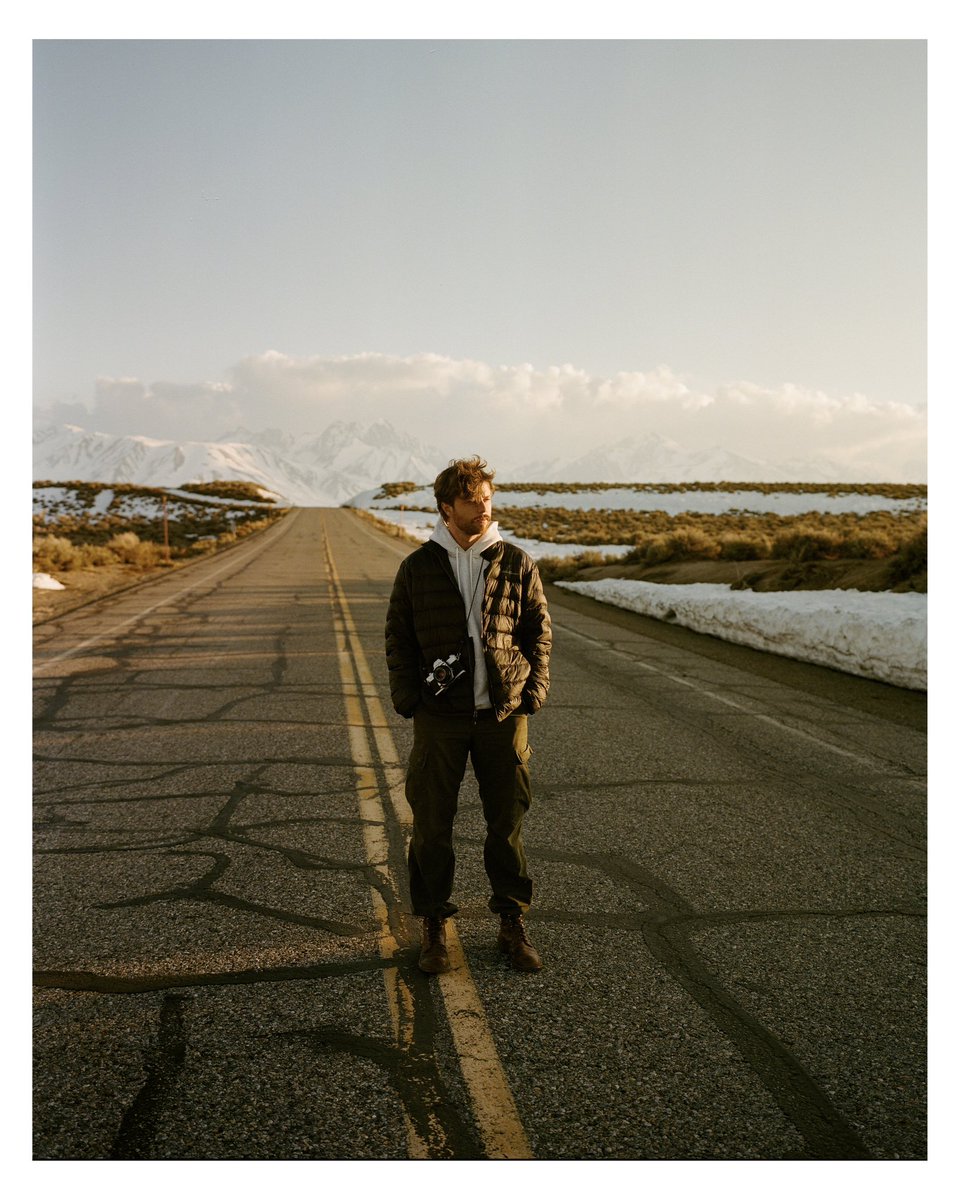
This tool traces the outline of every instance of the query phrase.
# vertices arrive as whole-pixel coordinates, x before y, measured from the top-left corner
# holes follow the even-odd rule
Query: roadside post
[[[168,524],[167,497],[165,493],[162,498],[162,513],[163,525],[164,547],[164,560],[168,565],[170,561],[169,531]]]

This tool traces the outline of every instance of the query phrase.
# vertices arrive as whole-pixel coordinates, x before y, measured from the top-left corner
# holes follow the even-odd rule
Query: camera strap
[[[481,559],[481,564],[470,601],[466,608],[466,616],[468,620],[472,611],[472,608],[475,601],[480,581],[484,578],[483,561]]]

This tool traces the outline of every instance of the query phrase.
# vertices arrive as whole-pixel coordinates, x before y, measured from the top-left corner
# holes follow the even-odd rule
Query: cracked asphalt
[[[345,510],[300,510],[269,531],[213,559],[35,628],[35,1158],[48,1160],[406,1159],[413,1127],[454,1160],[487,1156],[437,983],[415,969],[416,931],[403,890],[385,896],[401,949],[384,960],[370,894],[383,884],[365,854],[325,550],[327,542],[381,700],[390,712],[381,642],[387,595],[404,548]],[[525,837],[536,892],[528,926],[546,965],[535,977],[509,971],[496,951],[481,858],[484,822],[469,771],[457,823],[457,927],[494,1044],[532,1152],[538,1160],[881,1160],[925,1158],[925,696],[725,644],[549,588],[555,638],[550,702],[531,722],[534,797]],[[383,981],[387,967],[397,970],[411,1001],[412,1041],[397,1041]],[[402,757],[410,750],[412,728],[391,712],[390,730]],[[401,830],[390,827],[392,873],[403,880]]]

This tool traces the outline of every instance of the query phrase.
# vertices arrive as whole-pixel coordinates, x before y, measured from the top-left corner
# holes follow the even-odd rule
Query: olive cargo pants
[[[414,715],[414,740],[406,781],[406,796],[415,817],[408,853],[409,882],[413,911],[420,916],[450,916],[457,908],[450,902],[454,877],[453,827],[461,784],[469,757],[477,780],[487,829],[483,862],[493,892],[488,905],[494,913],[526,912],[532,897],[532,882],[528,875],[521,833],[522,822],[532,799],[527,763],[531,752],[527,738],[527,715],[515,713],[498,722],[490,709],[474,715],[438,715],[419,708]]]

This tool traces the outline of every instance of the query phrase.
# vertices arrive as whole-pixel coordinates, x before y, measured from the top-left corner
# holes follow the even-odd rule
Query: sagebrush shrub
[[[138,535],[130,531],[125,531],[114,535],[106,543],[108,549],[112,550],[119,561],[129,563],[137,563],[141,542]]]
[[[156,566],[163,557],[163,549],[159,544],[152,542],[141,542],[136,549],[135,557],[131,560],[136,566],[145,568]]]
[[[33,539],[33,563],[36,570],[42,572],[53,570],[71,570],[81,565],[81,556],[78,550],[69,539],[56,535],[41,535]]]
[[[85,567],[95,567],[115,564],[118,560],[116,555],[108,546],[84,544],[76,547],[80,560],[79,565]]]
[[[788,559],[795,562],[803,562],[815,559],[840,557],[841,536],[833,531],[807,524],[785,529],[776,535],[773,542],[773,557]]]
[[[642,560],[648,564],[653,565],[669,561],[674,557],[675,547],[670,536],[661,534],[647,540],[643,546],[638,548],[642,556]]]
[[[917,534],[904,544],[892,558],[888,567],[888,582],[892,587],[918,576],[925,575],[928,563],[927,552],[927,528],[925,524]],[[925,591],[925,582],[922,587]]]
[[[577,565],[578,569],[605,565],[607,560],[607,556],[600,552],[594,551],[584,551],[573,556],[573,560]]]
[[[579,569],[572,557],[550,556],[543,556],[536,561],[542,580],[547,583],[569,578],[575,575]]]
[[[721,534],[718,540],[719,551],[718,555],[722,560],[745,561],[754,561],[771,557],[773,550],[771,539],[760,534],[748,535],[737,533]]]
[[[676,526],[668,538],[668,542],[673,552],[673,557],[679,559],[689,558],[706,559],[715,558],[720,550],[717,539],[698,527],[684,524]]]
[[[898,544],[894,537],[884,532],[873,533],[855,533],[844,536],[841,542],[841,552],[844,557],[868,559],[880,559],[889,557],[896,552]]]

